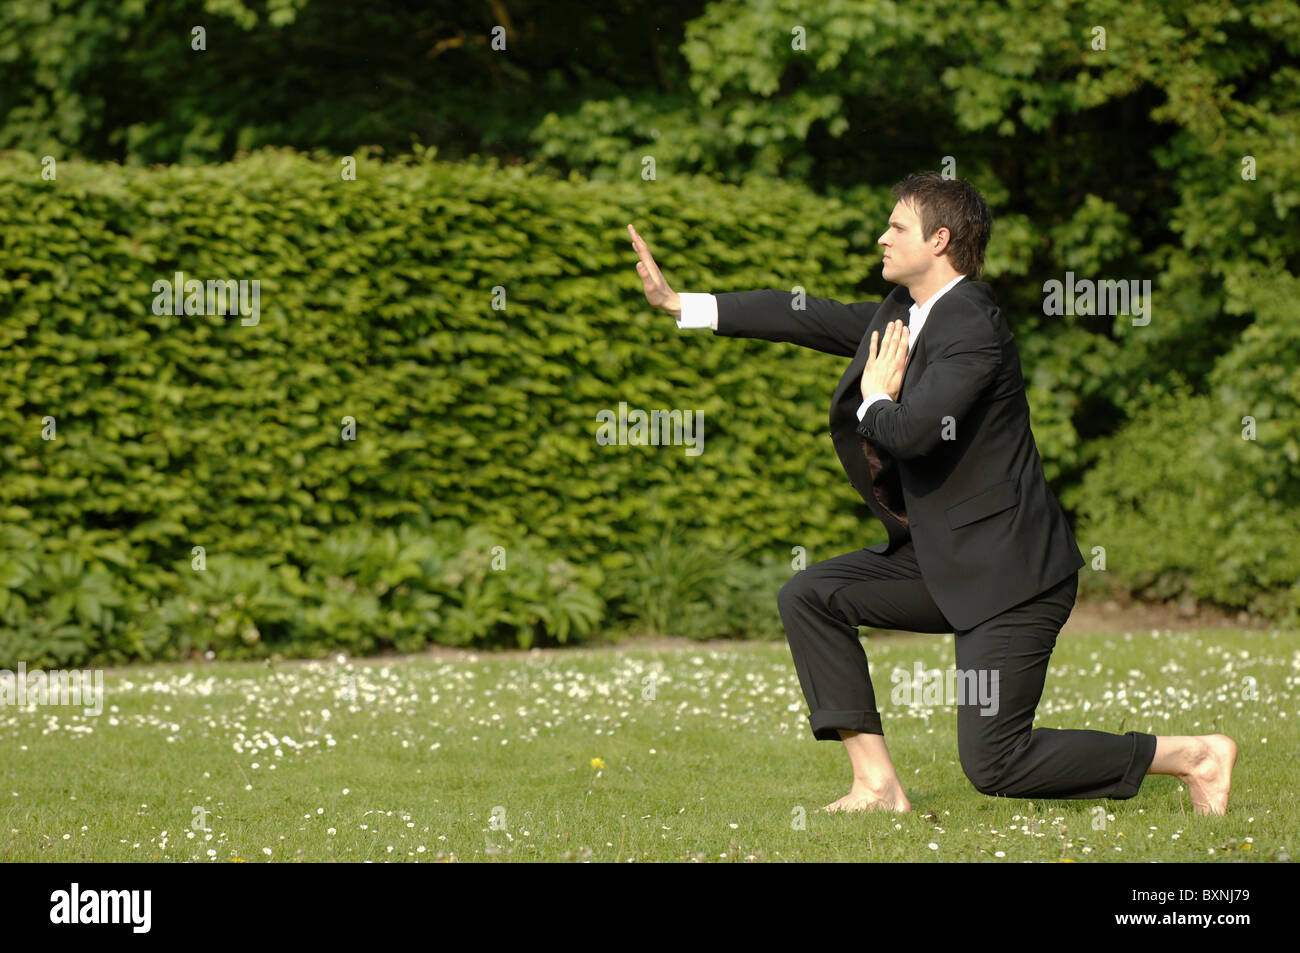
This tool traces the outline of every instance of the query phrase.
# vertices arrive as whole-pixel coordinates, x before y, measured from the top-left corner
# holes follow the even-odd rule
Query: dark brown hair
[[[894,196],[912,207],[920,219],[923,240],[928,241],[941,226],[948,229],[951,237],[946,252],[954,269],[974,280],[980,277],[992,222],[991,215],[985,200],[975,188],[962,179],[944,177],[938,172],[928,171],[908,175],[893,188]]]

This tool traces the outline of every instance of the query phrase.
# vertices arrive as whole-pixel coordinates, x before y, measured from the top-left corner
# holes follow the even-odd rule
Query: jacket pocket
[[[946,509],[946,515],[950,529],[955,529],[1005,510],[1018,503],[1018,480],[1011,479],[1001,482],[969,498]]]

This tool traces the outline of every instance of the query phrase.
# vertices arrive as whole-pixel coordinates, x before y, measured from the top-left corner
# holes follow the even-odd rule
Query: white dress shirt
[[[679,293],[682,314],[677,320],[678,328],[708,328],[717,329],[717,298],[711,293]],[[908,351],[909,357],[933,304],[965,276],[959,275],[932,295],[921,308],[914,303],[909,309],[908,332]],[[865,398],[857,410],[857,418],[861,421],[868,407],[878,399],[893,400],[887,393],[873,393]],[[877,339],[877,349],[881,342]]]

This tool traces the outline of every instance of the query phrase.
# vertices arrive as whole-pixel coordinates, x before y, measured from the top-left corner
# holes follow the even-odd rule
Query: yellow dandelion
[[[590,760],[590,766],[594,769],[605,769],[605,763],[602,758],[597,757]]]

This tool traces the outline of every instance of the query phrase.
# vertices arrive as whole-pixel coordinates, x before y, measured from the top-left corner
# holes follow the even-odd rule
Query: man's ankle
[[[873,792],[882,792],[890,790],[898,786],[899,782],[896,775],[863,775],[854,773],[853,786],[866,789]]]

